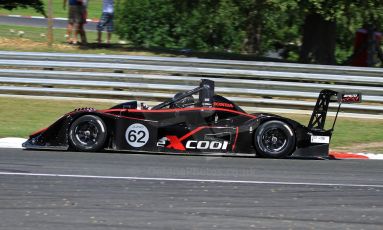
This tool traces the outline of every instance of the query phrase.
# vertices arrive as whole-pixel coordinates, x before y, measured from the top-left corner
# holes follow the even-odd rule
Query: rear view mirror
[[[338,98],[338,102],[341,103],[345,104],[360,103],[362,102],[362,94],[360,93],[350,92],[352,93],[346,92],[339,92],[337,96]]]

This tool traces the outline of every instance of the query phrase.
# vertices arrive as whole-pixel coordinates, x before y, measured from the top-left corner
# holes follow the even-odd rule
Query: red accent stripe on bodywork
[[[44,128],[42,129],[41,129],[37,131],[33,132],[35,133],[30,134],[30,138],[32,136],[34,136],[47,130],[49,128]]]
[[[240,128],[236,127],[236,133],[234,142],[232,146],[232,150],[233,152],[236,146],[236,144],[238,137],[239,129]]]
[[[179,140],[182,141],[186,139],[192,135],[198,132],[203,129],[208,128],[215,128],[213,127],[206,126],[203,126],[199,127],[191,131],[180,138]]]
[[[184,151],[186,150],[185,146],[183,145],[181,141],[177,136],[172,135],[168,135],[165,137],[169,140],[170,144],[166,146],[167,148],[172,149],[172,148],[177,150]]]
[[[179,138],[176,136],[165,136],[169,139],[170,143],[168,146],[165,147],[169,148],[173,148],[177,150],[185,151],[186,150],[184,146],[181,142],[189,137],[194,134],[198,132],[203,129],[207,128],[211,128],[208,126],[201,126],[191,131],[180,138]]]
[[[124,116],[113,114],[108,113],[109,115],[121,118],[128,119],[136,120],[143,121],[149,121],[144,119],[131,117]]]
[[[107,113],[116,112],[123,112],[142,113],[167,113],[185,111],[201,111],[205,110],[212,111],[221,111],[233,113],[255,119],[257,117],[254,115],[249,114],[233,110],[221,108],[211,108],[197,107],[195,108],[187,108],[171,109],[151,110],[147,110],[127,109],[114,109],[100,110],[99,112]]]

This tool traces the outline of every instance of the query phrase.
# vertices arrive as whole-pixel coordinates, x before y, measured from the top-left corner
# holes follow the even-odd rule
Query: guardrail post
[[[47,39],[48,47],[52,47],[53,41],[53,11],[52,0],[49,0],[48,3],[48,28],[47,35],[48,33]]]

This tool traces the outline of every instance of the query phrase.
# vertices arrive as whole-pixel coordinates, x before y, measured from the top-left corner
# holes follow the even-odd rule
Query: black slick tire
[[[291,127],[283,121],[276,120],[272,120],[264,123],[259,126],[256,131],[254,137],[254,143],[256,150],[258,156],[268,158],[284,158],[290,156],[296,148],[295,134]]]
[[[100,117],[93,115],[85,115],[76,119],[71,125],[69,131],[69,143],[74,149],[78,151],[91,152],[95,152],[99,151],[104,148],[107,136],[107,132],[106,125]]]

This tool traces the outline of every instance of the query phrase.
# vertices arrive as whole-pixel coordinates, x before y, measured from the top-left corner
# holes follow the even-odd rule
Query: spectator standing
[[[383,64],[383,55],[382,51],[380,47],[383,36],[380,32],[376,31],[376,27],[372,24],[367,24],[367,22],[364,26],[356,31],[353,56],[352,54],[351,59],[351,65],[355,66],[368,67],[373,67],[377,62],[378,57]]]
[[[87,22],[88,13],[87,8],[88,4],[88,0],[82,0],[83,4],[83,12],[84,24],[88,23]]]
[[[110,44],[112,34],[113,30],[113,26],[114,8],[114,0],[103,0],[103,9],[101,17],[99,22],[97,26],[98,36],[97,40],[100,45],[102,37],[102,32],[106,26],[107,35],[107,39],[105,43]]]
[[[81,23],[80,28],[80,32],[81,40],[83,44],[87,44],[87,38],[84,26],[87,22],[88,13],[87,8],[88,4],[88,0],[82,0],[82,13],[83,23]]]
[[[73,44],[78,44],[78,34],[80,34],[81,38],[81,42],[85,44],[87,41],[85,32],[84,28],[84,24],[87,20],[84,20],[85,7],[83,4],[83,0],[64,0],[63,3],[63,7],[65,11],[68,2],[69,7],[68,12],[68,23],[66,37],[68,43]],[[73,33],[73,39],[72,36],[72,31]]]

